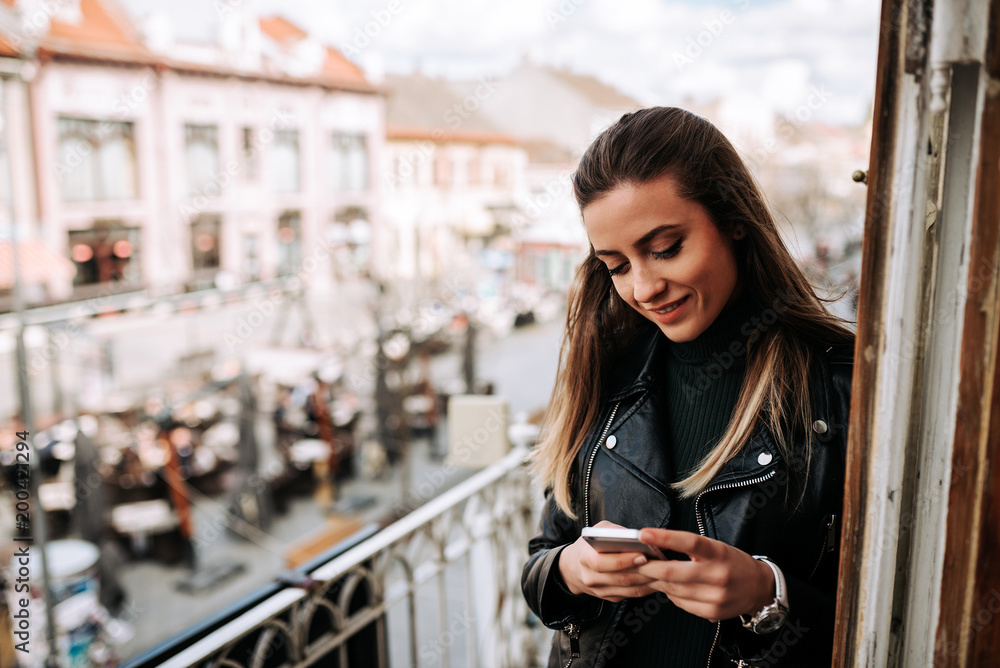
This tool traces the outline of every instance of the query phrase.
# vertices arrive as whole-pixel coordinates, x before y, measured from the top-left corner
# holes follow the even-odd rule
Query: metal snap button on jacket
[[[616,435],[609,435],[606,441],[606,445],[608,449],[613,449],[617,442]]]
[[[811,425],[815,433],[822,434],[828,432],[828,427],[827,423],[822,420],[817,420]]]
[[[771,453],[763,452],[758,457],[758,463],[762,466],[766,466],[772,461],[772,457]]]

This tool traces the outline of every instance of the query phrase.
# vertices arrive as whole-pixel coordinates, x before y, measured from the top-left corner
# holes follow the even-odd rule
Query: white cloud
[[[466,76],[496,72],[513,66],[525,53],[540,61],[597,75],[647,103],[678,103],[690,96],[702,101],[725,96],[756,98],[762,106],[787,113],[804,103],[811,87],[824,86],[833,96],[814,116],[821,120],[856,123],[864,120],[873,96],[880,6],[873,0],[725,0],[712,4],[655,0],[505,0],[399,0],[400,9],[367,48],[384,53],[387,68],[404,71],[419,63],[426,72]],[[389,0],[260,0],[262,7],[286,15],[335,44],[342,42],[389,5]],[[691,58],[679,67],[676,54]]]
[[[791,113],[807,98],[811,71],[810,65],[801,59],[785,58],[774,61],[765,67],[762,84],[760,92],[761,96],[768,100],[776,111],[784,113]]]
[[[587,19],[591,24],[600,26],[612,33],[633,37],[637,35],[648,34],[663,28],[670,17],[672,6],[656,0],[631,0],[625,7],[621,0],[586,0],[582,5],[582,9],[588,14]]]

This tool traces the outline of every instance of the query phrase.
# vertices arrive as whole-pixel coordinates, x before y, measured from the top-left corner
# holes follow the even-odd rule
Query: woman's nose
[[[666,280],[658,275],[648,267],[642,266],[635,266],[633,273],[634,278],[633,293],[636,302],[642,304],[652,302],[656,296],[663,292],[666,286]]]

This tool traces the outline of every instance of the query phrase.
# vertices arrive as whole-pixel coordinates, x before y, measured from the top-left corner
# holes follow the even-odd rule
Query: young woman
[[[591,245],[571,296],[557,382],[534,464],[547,496],[539,535],[531,541],[521,587],[533,611],[556,632],[549,666],[830,666],[854,334],[829,313],[783,244],[763,198],[745,164],[727,139],[707,120],[676,108],[650,108],[625,115],[592,143],[574,176],[574,188]],[[642,528],[642,541],[659,548],[672,558],[649,560],[638,552],[601,554],[580,537],[583,526]]]

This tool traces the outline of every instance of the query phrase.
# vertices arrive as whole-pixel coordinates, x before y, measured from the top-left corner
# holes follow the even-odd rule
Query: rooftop
[[[420,73],[407,76],[392,75],[386,76],[385,85],[388,91],[387,106],[387,117],[388,135],[390,139],[431,139],[439,141],[465,141],[477,143],[517,143],[512,136],[504,132],[478,111],[480,100],[491,84],[485,81],[458,84],[428,77]]]
[[[643,106],[639,102],[607,84],[591,76],[575,73],[568,70],[545,68],[549,70],[550,74],[586,98],[596,106],[609,109],[633,109]]]
[[[39,54],[61,58],[94,60],[146,65],[153,64],[180,70],[299,82],[369,92],[378,90],[365,77],[361,69],[332,47],[321,43],[302,28],[280,15],[256,16],[250,6],[227,10],[229,5],[189,0],[131,0],[121,4],[116,0],[78,0],[78,6],[72,4],[47,16],[49,25],[37,41]],[[19,36],[9,28],[0,38],[0,55],[19,56]],[[14,0],[1,0],[8,12],[23,13],[26,8]]]

